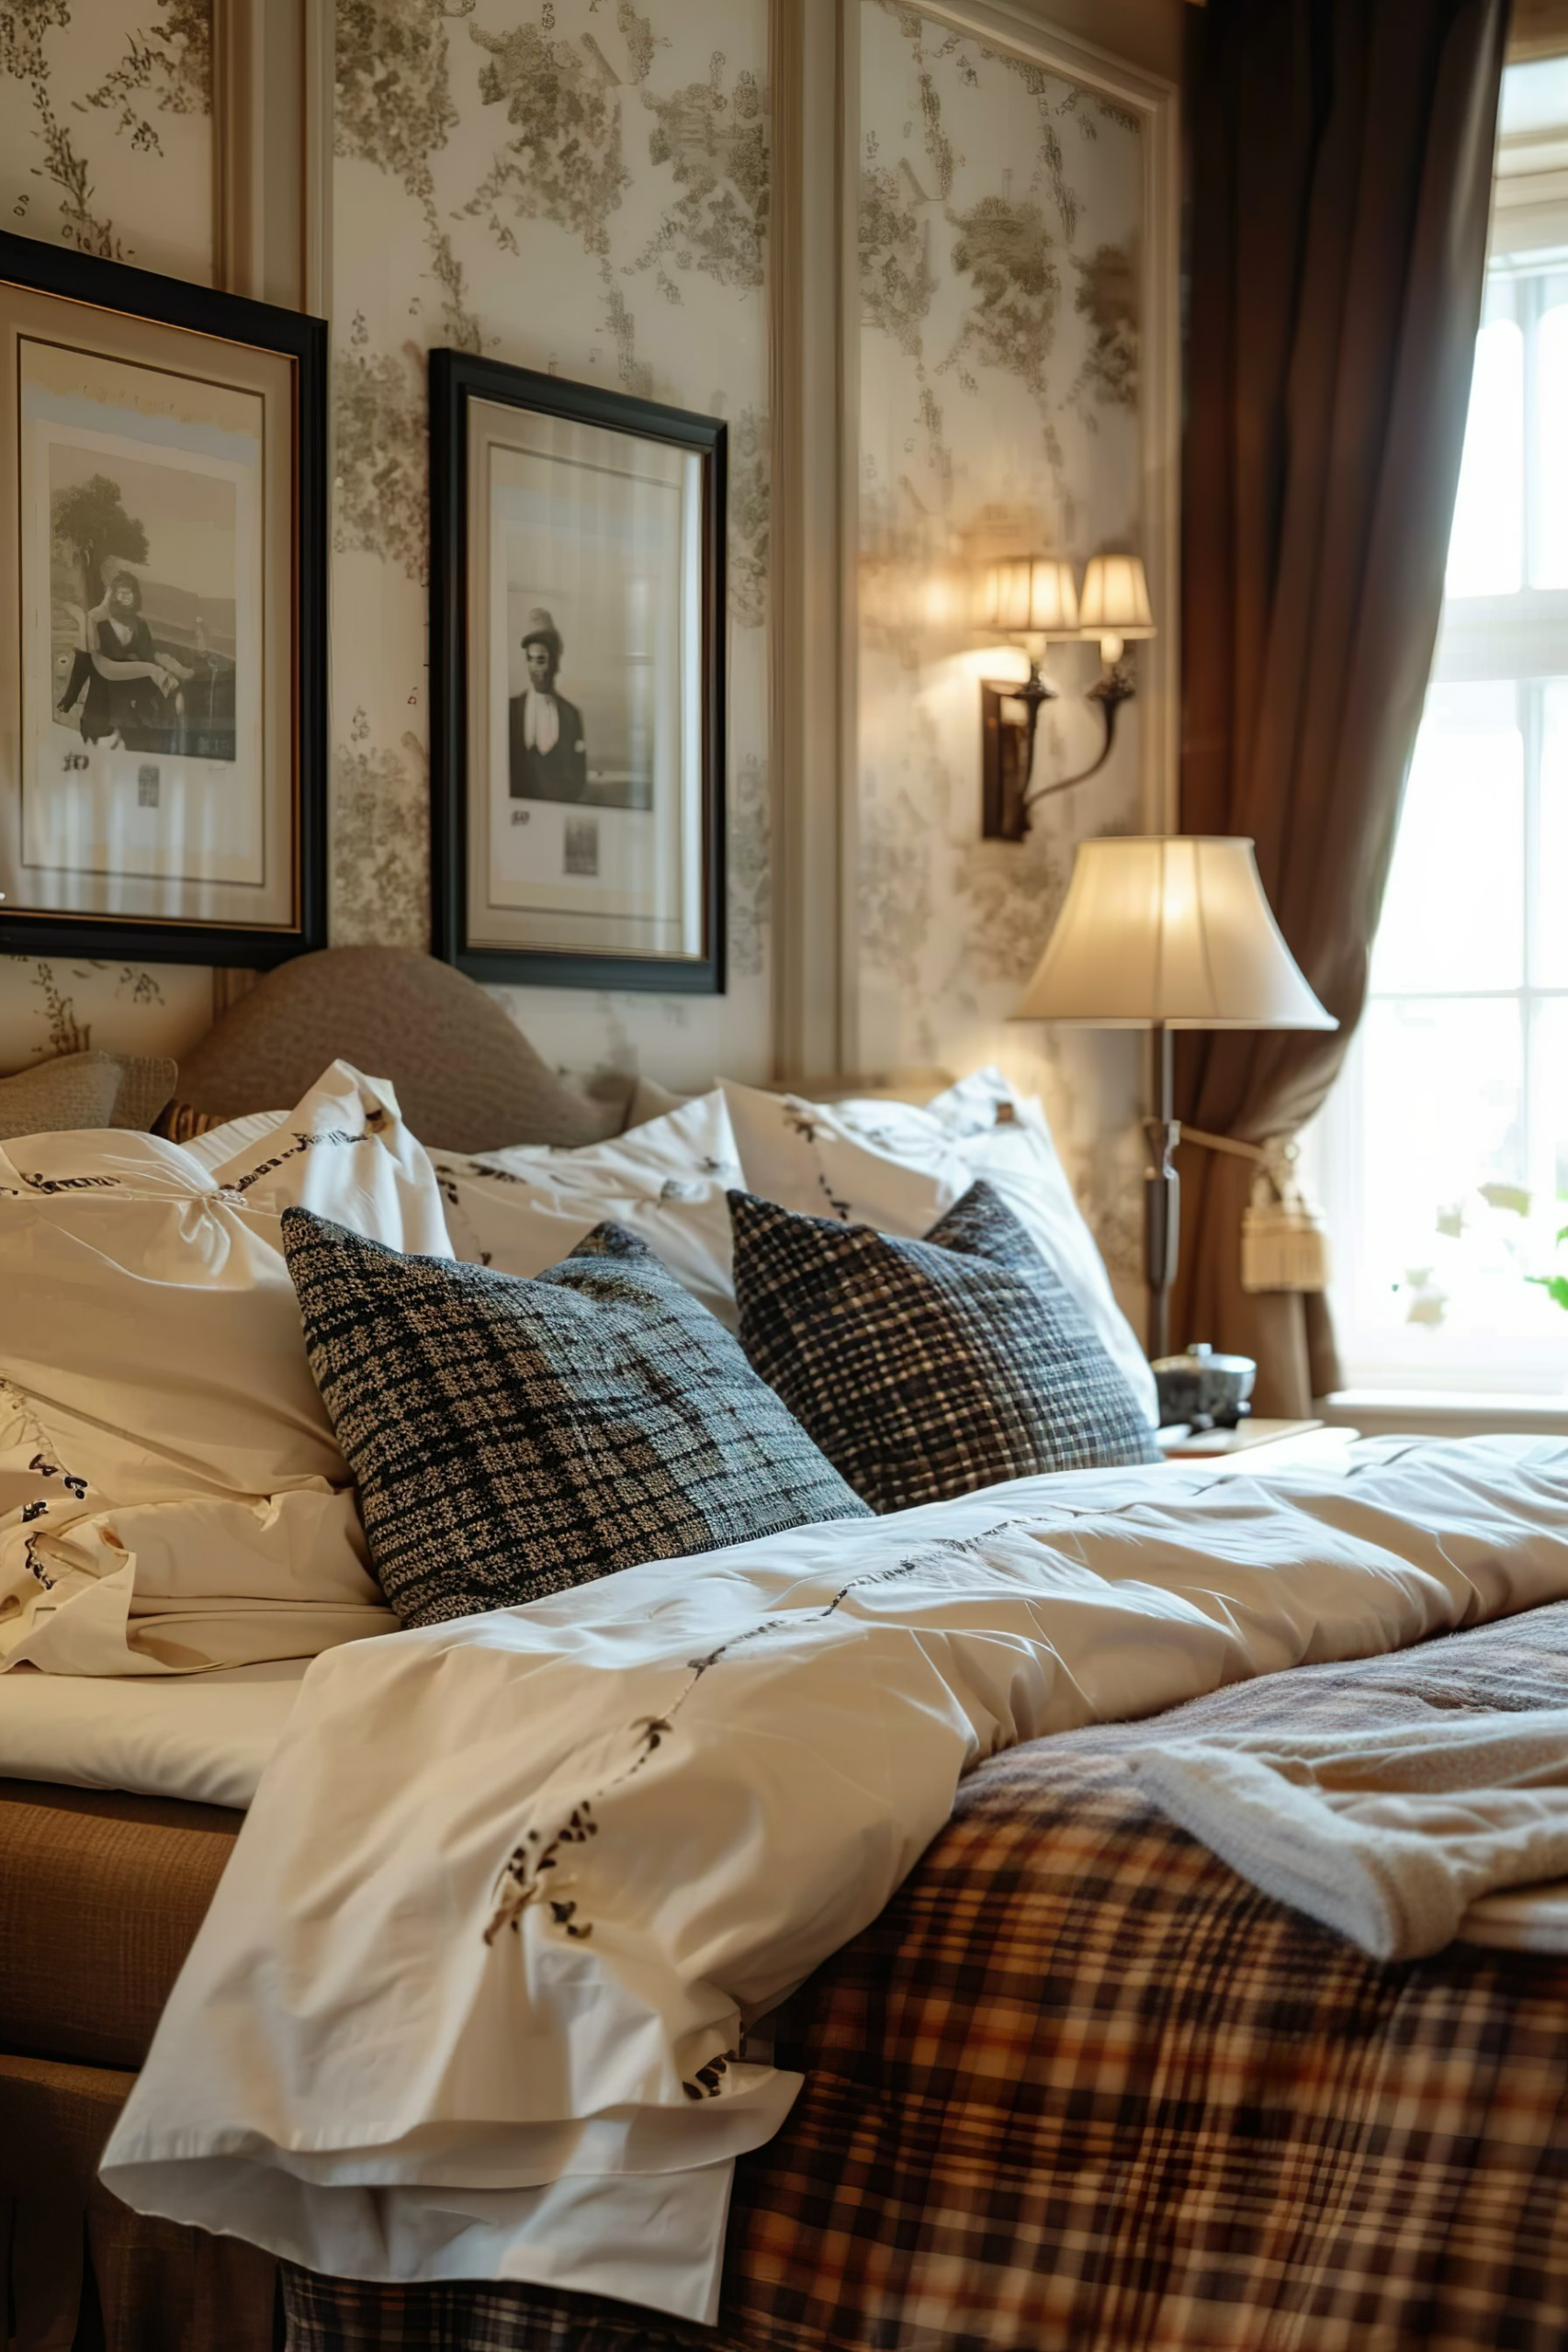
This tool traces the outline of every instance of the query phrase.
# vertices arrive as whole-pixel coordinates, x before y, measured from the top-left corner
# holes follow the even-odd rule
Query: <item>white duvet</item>
[[[1568,1445],[1507,1439],[1462,1446],[1362,1444],[1346,1478],[1223,1479],[1167,1468],[1040,1478],[889,1518],[792,1532],[693,1561],[660,1561],[528,1607],[351,1645],[315,1662],[106,2155],[103,2177],[131,2206],[250,2238],[321,2271],[389,2280],[488,2276],[592,2290],[700,2320],[714,2317],[731,2161],[780,2128],[796,2080],[739,2055],[746,2028],[877,1914],[948,1816],[960,1776],[998,1747],[1097,1721],[1142,1716],[1235,1680],[1310,1661],[1357,1657],[1568,1594]]]

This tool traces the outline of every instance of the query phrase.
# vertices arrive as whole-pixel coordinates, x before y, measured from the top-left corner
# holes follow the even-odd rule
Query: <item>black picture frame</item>
[[[433,948],[436,956],[483,982],[684,994],[723,994],[726,987],[726,614],[727,426],[721,419],[443,347],[429,353],[431,539],[430,667],[431,697]],[[701,784],[703,953],[675,956],[548,947],[470,945],[468,899],[469,819],[477,780],[470,778],[471,697],[484,684],[469,645],[468,403],[477,399],[695,451],[702,464]]]
[[[88,955],[141,961],[266,968],[326,944],[328,911],[328,393],[330,357],[327,322],[313,316],[0,231],[0,288],[10,287],[285,357],[292,364],[291,479],[287,490],[292,542],[292,922],[264,926],[169,918],[154,920],[0,905],[0,952],[43,956]],[[0,615],[9,606],[14,636],[20,587],[16,579],[0,585]],[[16,473],[16,447],[0,453]]]

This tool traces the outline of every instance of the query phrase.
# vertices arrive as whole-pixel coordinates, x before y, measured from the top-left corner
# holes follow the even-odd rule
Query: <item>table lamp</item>
[[[1079,844],[1066,901],[1042,957],[1012,1018],[1151,1031],[1152,1089],[1157,1110],[1147,1122],[1154,1161],[1145,1170],[1145,1255],[1149,1298],[1148,1345],[1152,1359],[1168,1352],[1168,1294],[1178,1268],[1180,1191],[1172,1156],[1181,1132],[1174,1116],[1172,1035],[1177,1029],[1334,1030],[1338,1024],[1314,995],[1284,942],[1262,887],[1250,839],[1177,836],[1093,838]]]

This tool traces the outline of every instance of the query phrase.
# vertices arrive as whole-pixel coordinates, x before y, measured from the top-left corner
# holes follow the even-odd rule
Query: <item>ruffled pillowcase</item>
[[[535,1278],[565,1259],[583,1238],[602,1223],[612,1223],[645,1241],[689,1292],[732,1330],[736,1321],[728,1191],[740,1181],[741,1172],[722,1091],[715,1090],[605,1142],[581,1148],[528,1147],[470,1157],[436,1150],[431,1156],[443,1196],[454,1254],[461,1261],[517,1276]]]
[[[742,1177],[723,1096],[718,1089],[684,1102],[640,1080],[633,1110],[661,1101],[663,1106],[618,1136],[585,1147],[515,1147],[476,1156],[433,1148],[431,1157],[444,1203],[453,1254],[458,1261],[531,1279],[565,1259],[583,1237],[604,1221],[642,1237],[699,1301],[732,1330],[737,1317],[731,1270],[732,1241],[726,1193]],[[210,1166],[231,1150],[274,1130],[280,1114],[264,1114],[240,1119],[188,1141],[190,1154]]]
[[[882,1234],[919,1239],[981,1178],[1011,1212],[1080,1307],[1101,1345],[1120,1370],[1151,1430],[1157,1421],[1156,1388],[1145,1351],[1117,1303],[1102,1258],[1077,1205],[1039,1101],[1018,1095],[999,1071],[987,1067],[921,1107],[867,1099],[825,1106],[725,1081],[724,1093],[746,1191],[799,1214],[864,1225]]]
[[[77,1673],[162,1673],[302,1656],[395,1624],[370,1574],[350,1475],[312,1379],[281,1243],[282,1211],[300,1204],[397,1249],[450,1256],[439,1193],[427,1157],[402,1125],[393,1092],[336,1063],[284,1122],[210,1169],[166,1140],[144,1135],[67,1134],[32,1137],[0,1148],[0,1663]]]

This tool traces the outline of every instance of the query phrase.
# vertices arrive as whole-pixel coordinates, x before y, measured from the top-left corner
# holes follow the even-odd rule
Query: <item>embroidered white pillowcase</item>
[[[642,1238],[678,1280],[731,1329],[736,1321],[728,1191],[740,1182],[740,1168],[722,1093],[716,1089],[615,1138],[581,1148],[524,1147],[472,1157],[436,1151],[432,1154],[454,1253],[461,1260],[531,1279],[561,1261],[594,1226],[610,1220]]]
[[[1039,1100],[1019,1096],[999,1070],[987,1067],[922,1106],[863,1098],[826,1106],[726,1081],[722,1087],[747,1190],[793,1211],[863,1224],[890,1235],[921,1238],[977,1178],[984,1178],[1011,1209],[1080,1306],[1153,1426],[1158,1418],[1156,1387],[1146,1357],[1115,1298],[1102,1258],[1075,1199]]]
[[[296,1203],[399,1249],[450,1255],[439,1195],[428,1159],[402,1125],[392,1091],[336,1063],[283,1123],[209,1168],[184,1148],[145,1134],[88,1132],[37,1136],[0,1147],[0,1669],[23,1663],[72,1673],[167,1673],[301,1656],[395,1624],[371,1576],[349,1475],[310,1371],[295,1295],[281,1252],[280,1214]]]

